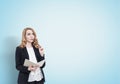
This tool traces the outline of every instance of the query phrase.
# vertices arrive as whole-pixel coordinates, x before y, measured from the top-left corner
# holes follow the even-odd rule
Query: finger
[[[44,49],[43,48],[39,48],[40,51]]]
[[[43,48],[40,50],[43,51]]]

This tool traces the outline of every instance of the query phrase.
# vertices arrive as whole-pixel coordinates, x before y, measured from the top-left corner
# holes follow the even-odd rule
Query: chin
[[[33,43],[33,41],[29,41],[29,43]]]

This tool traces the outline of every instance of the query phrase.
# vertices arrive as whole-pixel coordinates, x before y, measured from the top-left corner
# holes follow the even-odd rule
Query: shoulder
[[[19,46],[17,46],[16,49],[23,49]]]
[[[40,50],[37,48],[33,45],[34,50]]]
[[[19,46],[17,46],[16,49],[18,51],[20,51],[24,49],[25,48],[23,48]]]

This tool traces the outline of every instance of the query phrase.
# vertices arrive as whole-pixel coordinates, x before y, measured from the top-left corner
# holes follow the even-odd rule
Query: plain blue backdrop
[[[15,52],[16,46],[20,45],[22,30],[26,27],[32,27],[36,31],[38,38],[40,44],[44,47],[46,56],[46,66],[44,70],[46,78],[46,84],[120,84],[120,1],[118,0],[0,0],[0,27],[1,31],[0,32],[1,36],[0,49],[0,84],[17,84],[17,80],[18,72],[15,67]]]

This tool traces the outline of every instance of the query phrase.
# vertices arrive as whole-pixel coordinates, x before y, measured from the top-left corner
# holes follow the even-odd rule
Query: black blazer
[[[18,46],[17,48],[16,46],[15,58],[16,64],[16,68],[19,72],[18,79],[18,84],[27,84],[28,79],[30,71],[28,71],[28,67],[23,66],[24,62],[25,59],[29,59],[29,57],[26,47],[22,48]],[[44,56],[42,57],[39,52],[39,49],[34,47],[33,45],[33,47],[37,61],[38,62],[45,59]],[[44,72],[43,74],[43,69],[41,69],[45,66],[45,62],[41,68],[40,68],[42,72],[43,76],[43,81],[45,81]]]

